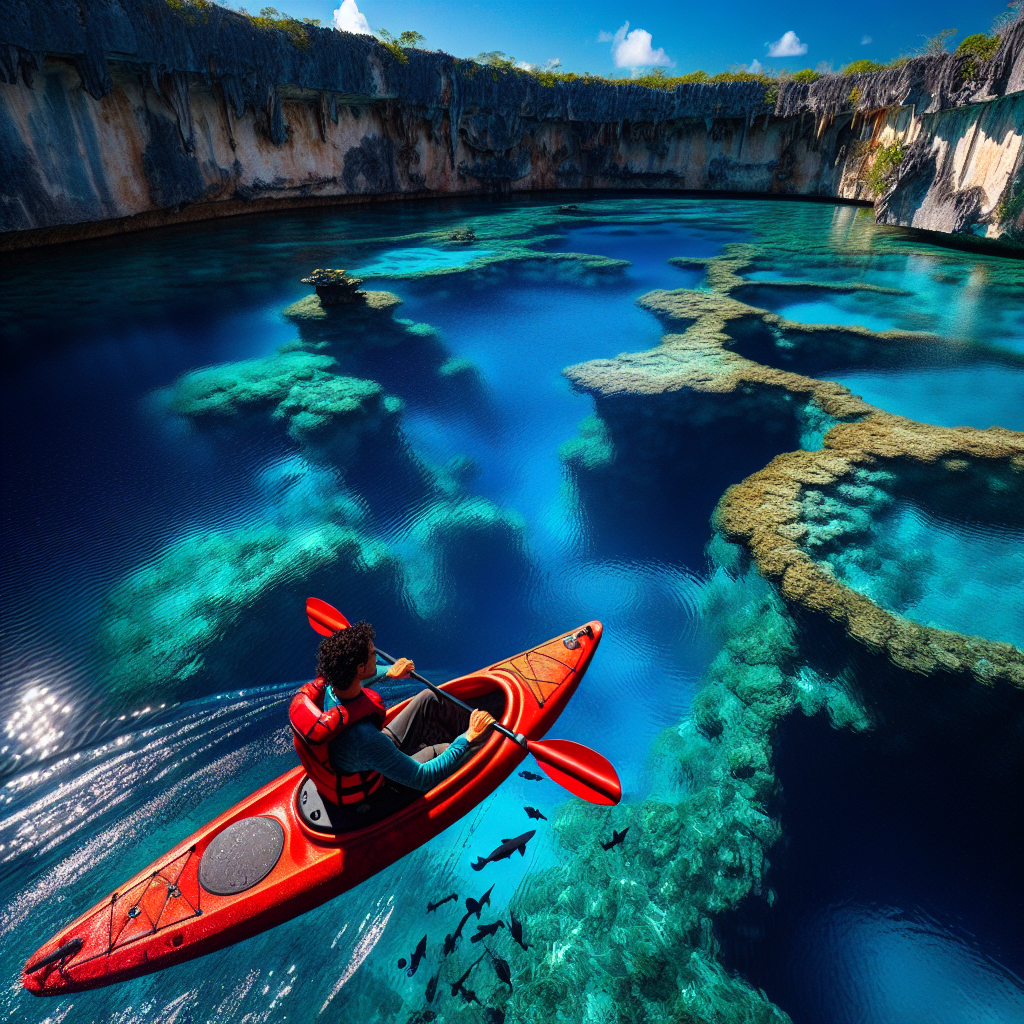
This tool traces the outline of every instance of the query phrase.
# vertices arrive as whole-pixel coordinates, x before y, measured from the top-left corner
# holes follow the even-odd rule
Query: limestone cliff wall
[[[308,27],[299,37],[256,27],[237,13],[217,8],[183,17],[161,0],[0,0],[0,247],[8,248],[279,206],[441,194],[547,189],[642,188],[793,194],[871,200],[864,178],[878,148],[900,140],[906,156],[877,207],[882,221],[936,231],[1011,238],[1024,228],[1015,198],[1024,158],[1024,22],[1012,26],[995,58],[967,75],[960,57],[921,58],[893,72],[851,77],[829,76],[809,86],[787,83],[772,94],[759,82],[688,85],[666,91],[577,80],[545,86],[535,76],[486,68],[439,53],[407,50],[405,63],[371,38]]]

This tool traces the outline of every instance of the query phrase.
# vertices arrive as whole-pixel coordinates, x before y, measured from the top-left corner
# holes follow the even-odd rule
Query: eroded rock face
[[[1020,207],[1024,70],[1024,21],[1009,27],[994,58],[980,63],[955,55],[913,59],[897,69],[868,75],[827,76],[809,86],[789,81],[772,92],[760,82],[690,84],[667,91],[578,80],[546,86],[530,74],[487,68],[442,54],[409,49],[404,64],[372,38],[305,26],[301,40],[279,30],[257,28],[241,14],[217,7],[181,15],[161,0],[95,0],[83,18],[73,0],[53,0],[43,19],[28,0],[0,2],[0,169],[7,184],[0,208],[0,245],[9,247],[270,208],[388,196],[569,188],[692,189],[831,196],[872,201],[877,197],[865,182],[880,147],[898,144],[907,152],[880,199],[879,213],[884,222],[949,233],[1014,238],[1024,230]]]

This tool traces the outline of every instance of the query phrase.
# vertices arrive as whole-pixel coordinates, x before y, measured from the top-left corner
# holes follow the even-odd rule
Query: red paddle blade
[[[329,604],[317,598],[309,597],[306,603],[306,613],[311,627],[317,632],[325,636],[330,636],[337,631],[347,628],[351,625],[341,612]]]
[[[608,760],[590,748],[572,741],[557,740],[531,741],[527,745],[544,772],[554,781],[579,797],[595,804],[616,805],[621,799],[621,784],[614,768]]]

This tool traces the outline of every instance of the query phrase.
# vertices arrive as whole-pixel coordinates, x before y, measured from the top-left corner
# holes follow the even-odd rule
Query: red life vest
[[[322,796],[334,804],[348,806],[362,801],[383,784],[384,776],[374,770],[338,774],[330,763],[328,744],[358,722],[367,719],[378,729],[383,728],[387,708],[376,691],[366,688],[354,699],[324,711],[326,681],[319,677],[301,687],[293,697],[289,709],[289,719],[293,734],[293,742],[300,760]]]

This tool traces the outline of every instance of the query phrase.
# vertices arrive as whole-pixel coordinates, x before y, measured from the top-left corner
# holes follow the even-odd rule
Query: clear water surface
[[[40,251],[4,261],[0,313],[5,368],[3,569],[3,702],[0,933],[4,936],[2,1014],[6,1020],[331,1020],[406,1020],[422,1003],[427,967],[411,980],[394,965],[422,935],[427,900],[486,887],[468,868],[471,857],[526,828],[525,803],[551,812],[566,796],[555,784],[512,778],[467,817],[399,863],[305,917],[196,962],[105,990],[41,1004],[14,982],[23,960],[54,931],[190,832],[294,763],[284,713],[292,686],[310,675],[317,637],[303,623],[307,577],[298,563],[274,583],[289,598],[264,626],[281,636],[274,658],[248,661],[243,647],[222,675],[181,696],[143,678],[130,697],[112,688],[118,652],[97,644],[114,591],[134,574],[168,572],[160,601],[173,613],[216,567],[198,567],[195,579],[168,571],[167,552],[252,530],[321,528],[317,503],[343,495],[365,509],[361,523],[409,569],[411,582],[400,593],[380,587],[319,595],[375,623],[381,644],[437,679],[471,670],[594,617],[605,622],[605,640],[587,679],[552,732],[601,749],[617,766],[629,802],[648,792],[647,753],[659,731],[683,719],[715,645],[700,611],[714,493],[671,475],[658,494],[672,512],[657,528],[625,518],[598,537],[557,452],[594,408],[591,398],[572,392],[560,370],[573,363],[656,347],[664,329],[633,300],[653,288],[703,287],[701,271],[669,266],[671,256],[715,256],[730,242],[792,240],[794,231],[840,252],[850,229],[849,209],[731,201],[587,196],[582,220],[551,217],[558,201],[450,202],[248,218]],[[416,496],[392,473],[341,481],[290,440],[241,419],[202,431],[170,411],[167,392],[185,372],[269,356],[297,334],[280,310],[310,292],[298,279],[319,266],[353,267],[404,300],[396,316],[431,327],[431,351],[412,342],[354,350],[341,370],[376,380],[402,401],[401,428],[408,448],[425,467],[472,459],[465,492],[517,517],[522,545],[483,547],[481,557],[426,559]],[[828,848],[804,873],[817,871],[814,905],[743,966],[794,1019],[954,1020],[949,991],[981,1021],[1018,1021],[1023,1004],[1012,905],[993,908],[980,864],[968,864],[959,882],[985,912],[954,905],[940,885],[901,895],[873,884],[884,855],[881,842],[840,882],[830,873]],[[799,302],[781,296],[779,311],[796,320],[945,331],[1020,352],[1021,318],[990,279],[997,259],[919,245],[911,256],[880,252],[860,274],[915,296],[866,320],[845,301]],[[880,407],[940,423],[951,402],[968,401],[972,425],[1018,426],[1011,409],[1022,378],[1013,366],[964,367],[953,359],[948,367],[870,375]],[[609,273],[526,261],[461,272],[469,258],[496,252],[502,237],[544,252],[586,253],[631,262]],[[503,908],[526,876],[564,855],[542,828],[526,854],[494,872],[494,907]],[[808,944],[844,970],[809,969],[784,984],[763,969],[771,957],[804,958]],[[790,250],[759,275],[822,277],[822,267]],[[708,475],[738,481],[759,464],[722,465],[711,450]],[[468,223],[482,241],[445,249],[444,234]],[[795,815],[788,841],[798,850],[816,827]],[[461,368],[462,391],[445,390],[437,362]],[[245,616],[227,621],[217,643],[229,652]],[[883,833],[889,822],[866,814],[863,828]],[[409,271],[440,268],[452,273],[410,280]],[[925,927],[909,919],[925,904],[932,916]],[[983,541],[971,557],[1000,559]],[[904,970],[879,973],[896,952]]]

